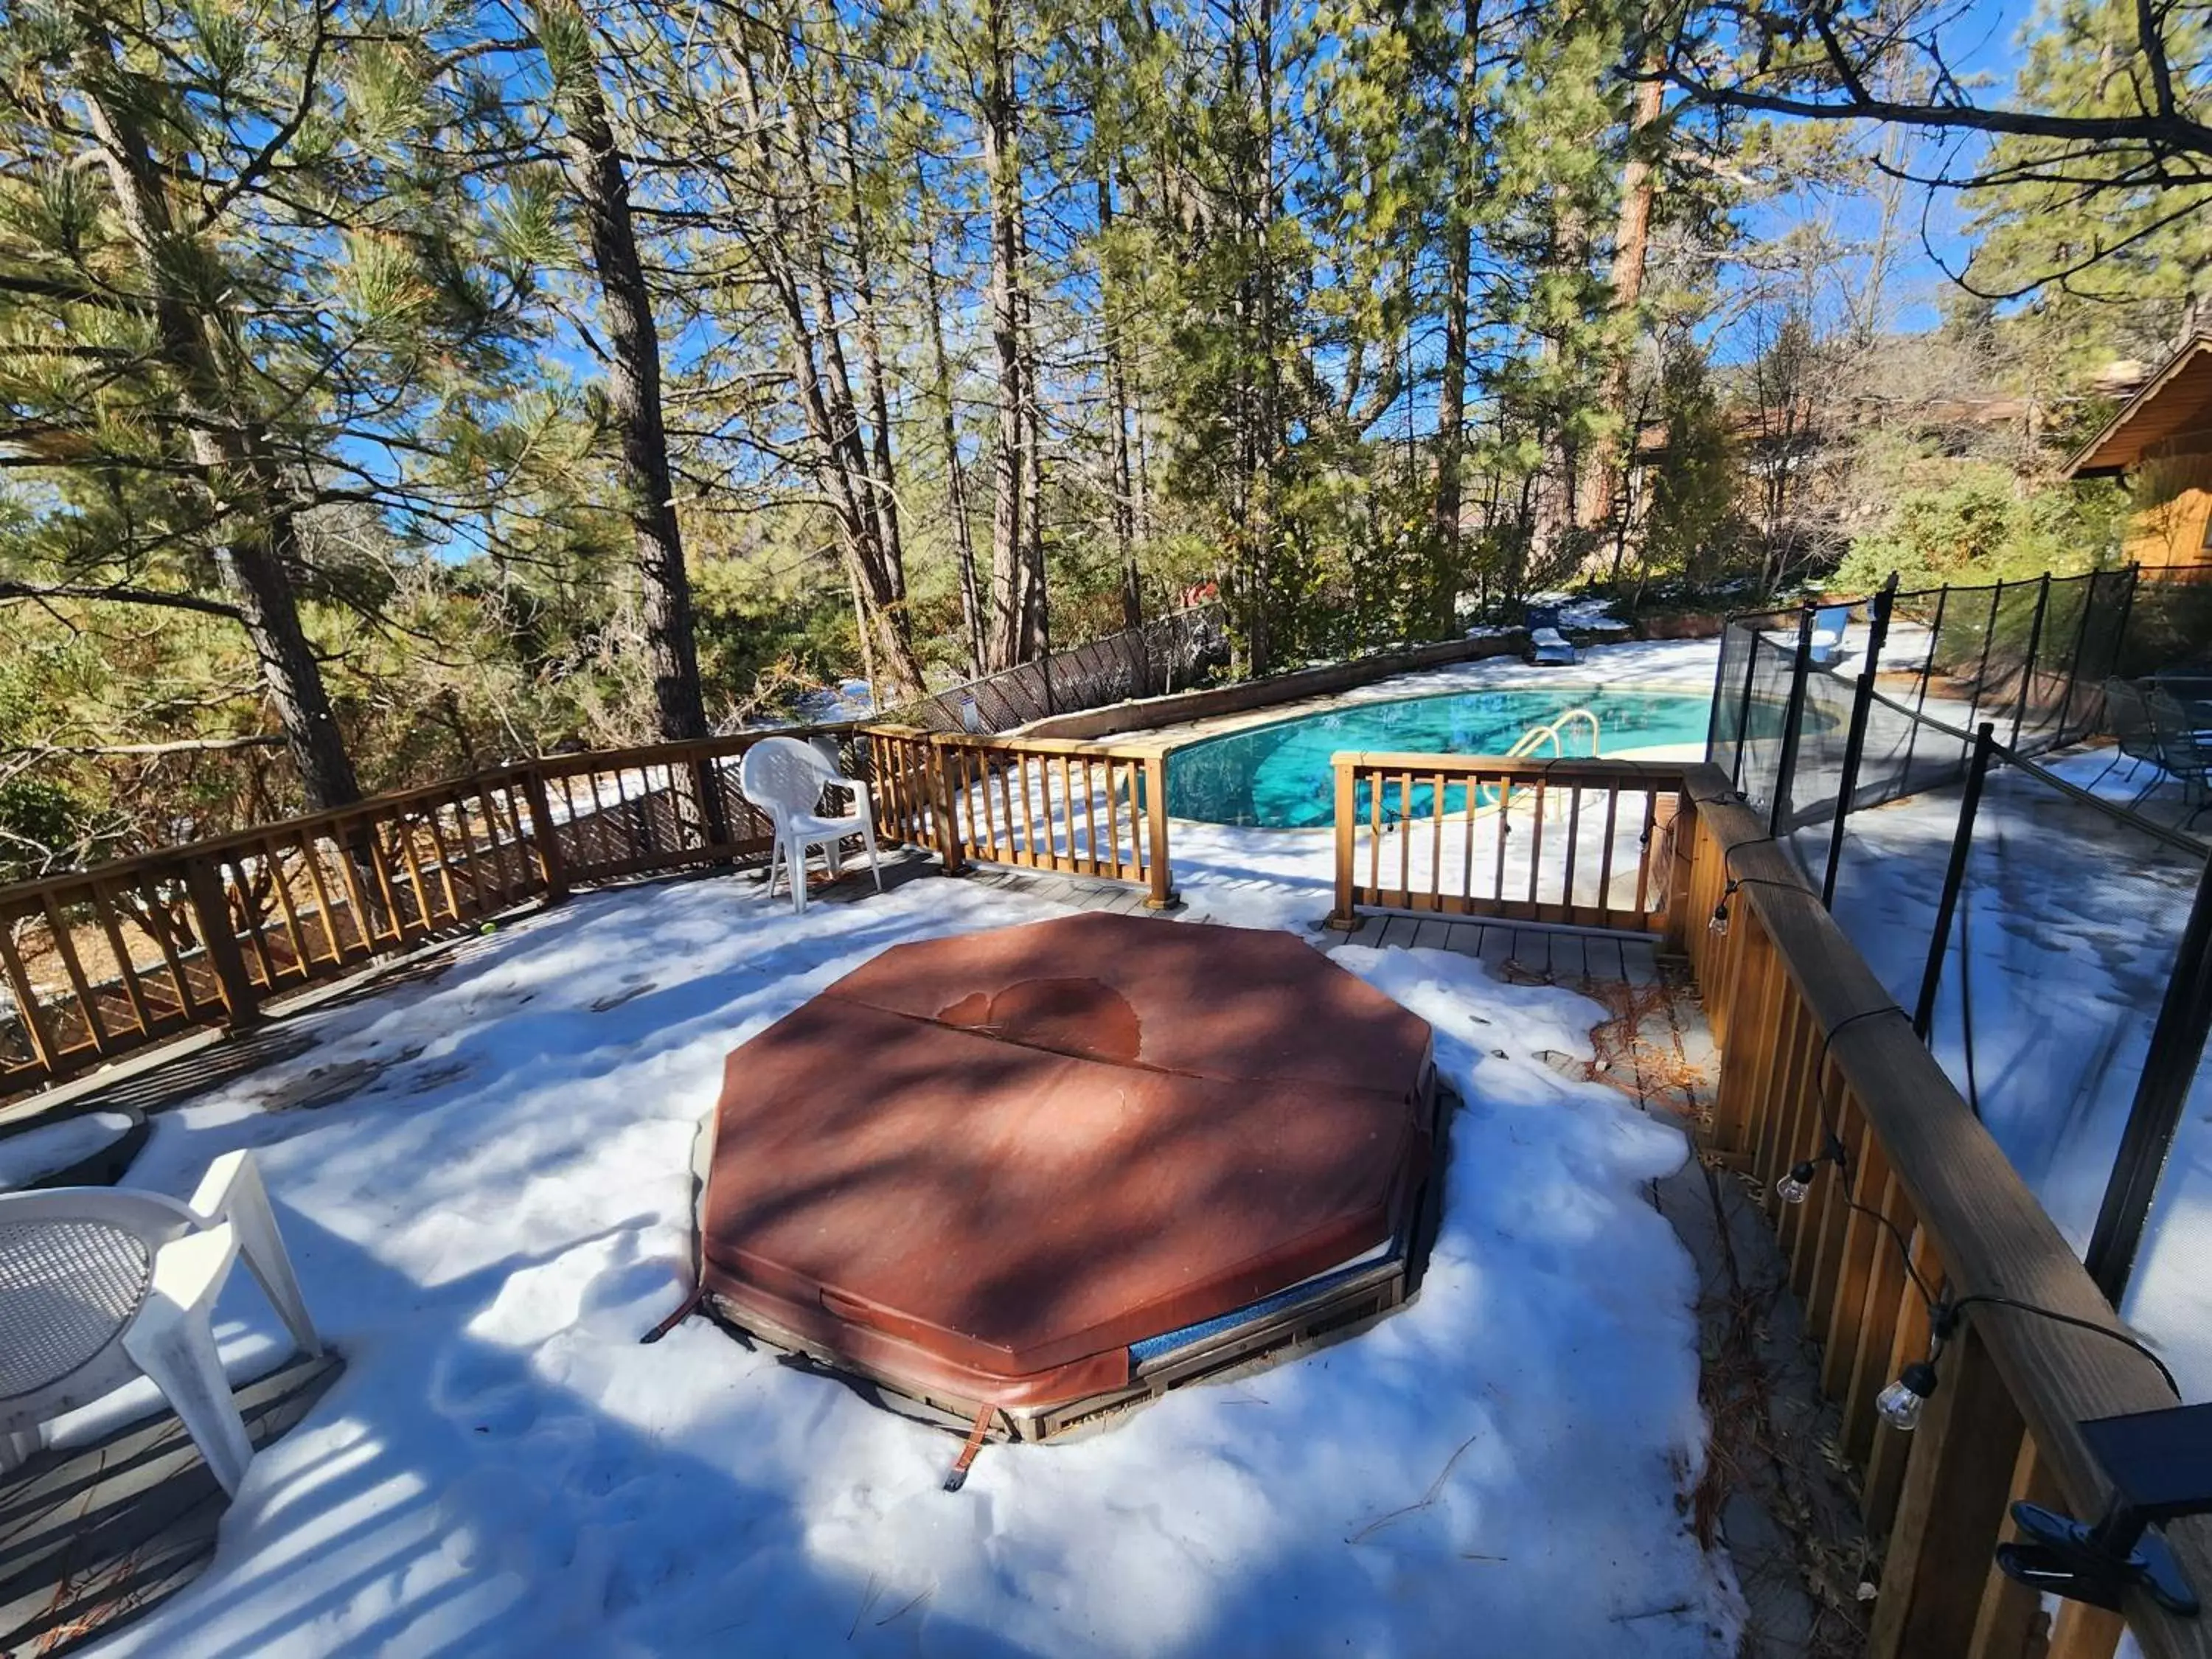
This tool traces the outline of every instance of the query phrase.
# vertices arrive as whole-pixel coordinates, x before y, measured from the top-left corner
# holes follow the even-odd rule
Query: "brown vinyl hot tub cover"
[[[1426,1162],[1431,1034],[1426,1024],[1289,933],[1089,914],[889,949],[728,1054],[702,1212],[702,1285],[727,1314],[924,1396],[1028,1407],[1084,1399],[1127,1382],[1130,1343],[1237,1310],[1387,1243],[1402,1226]]]

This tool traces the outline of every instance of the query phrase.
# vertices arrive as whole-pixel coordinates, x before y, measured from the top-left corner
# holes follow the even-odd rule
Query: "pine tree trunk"
[[[659,350],[650,296],[635,239],[629,187],[594,70],[587,64],[557,79],[568,183],[581,204],[607,341],[606,397],[619,437],[618,472],[641,582],[647,653],[661,738],[670,741],[705,737],[707,726],[696,662],[691,594],[676,514],[661,404]],[[557,29],[588,39],[576,0],[531,0],[541,40]]]
[[[988,294],[997,375],[997,426],[993,459],[994,489],[990,626],[986,643],[988,666],[995,671],[1021,660],[1027,611],[1022,544],[1023,443],[1024,398],[1017,307],[1020,178],[1018,112],[1014,106],[1007,0],[989,0],[985,13],[990,53],[981,120],[982,156],[989,184],[991,258]]]
[[[1657,172],[1647,148],[1647,134],[1659,119],[1663,106],[1663,83],[1656,77],[1640,82],[1631,118],[1627,153],[1621,173],[1620,202],[1610,276],[1613,309],[1627,332],[1638,309],[1646,269]],[[1601,446],[1586,473],[1578,516],[1585,528],[1601,527],[1613,513],[1624,459],[1632,447],[1635,434],[1626,429]],[[1603,406],[1626,422],[1632,362],[1631,341],[1619,342],[1606,372]]]
[[[811,125],[802,121],[794,134],[795,155],[781,155],[771,140],[786,125],[767,120],[750,62],[740,60],[734,78],[751,137],[750,159],[769,206],[765,226],[750,227],[749,236],[788,329],[793,380],[810,438],[814,477],[837,523],[841,556],[852,588],[860,646],[878,707],[886,707],[921,690],[923,683],[902,600],[902,574],[894,568],[884,544],[878,482],[862,435],[831,296],[834,291],[820,180],[811,161]],[[775,70],[788,74],[790,62],[780,58]]]
[[[1273,0],[1259,0],[1255,33],[1255,89],[1259,118],[1260,188],[1254,222],[1258,261],[1257,327],[1260,362],[1256,390],[1258,461],[1254,534],[1264,619],[1253,641],[1254,672],[1266,673],[1274,661],[1276,613],[1281,597],[1277,592],[1278,477],[1285,434],[1283,428],[1278,332],[1278,296],[1271,231],[1281,210],[1275,151]]]
[[[854,264],[855,314],[862,356],[863,392],[870,406],[870,441],[875,514],[893,602],[900,608],[902,628],[907,593],[902,543],[886,389],[871,264],[870,240],[855,152],[851,114],[848,109],[840,114]]]
[[[1127,391],[1116,311],[1117,297],[1101,265],[1102,338],[1113,428],[1111,452],[1112,524],[1121,573],[1124,627],[1136,629],[1142,623],[1142,593],[1135,547]],[[1115,204],[1110,173],[1103,162],[1097,180],[1097,216],[1102,240],[1110,238],[1115,221]]]
[[[1456,175],[1449,216],[1443,352],[1439,396],[1432,533],[1436,550],[1431,582],[1431,625],[1439,639],[1451,633],[1456,626],[1456,599],[1462,566],[1462,479],[1470,327],[1473,216],[1472,184],[1480,173],[1474,153],[1479,80],[1480,0],[1466,0],[1454,135]]]
[[[984,618],[978,589],[975,556],[966,485],[965,468],[960,454],[953,381],[945,341],[942,304],[933,228],[925,224],[921,264],[925,285],[925,300],[931,343],[935,393],[939,410],[941,438],[946,460],[949,505],[953,520],[958,577],[969,672],[980,677],[985,670]],[[918,201],[926,192],[926,182],[918,176]]]
[[[1017,283],[1015,292],[1023,399],[1022,444],[1024,462],[1023,514],[1023,559],[1026,584],[1023,631],[1023,655],[1025,660],[1050,652],[1050,622],[1042,514],[1043,481],[1041,384],[1034,331],[1031,294],[1027,281],[1029,260],[1025,216],[1018,210],[1015,216]],[[1049,702],[1051,689],[1048,674],[1047,692]]]
[[[319,663],[301,620],[291,573],[300,564],[295,522],[278,463],[268,452],[264,430],[228,380],[220,322],[198,312],[176,290],[171,278],[182,260],[161,171],[125,89],[116,88],[113,43],[94,29],[79,52],[86,106],[122,222],[140,258],[143,277],[153,296],[162,357],[178,380],[193,458],[229,532],[216,550],[216,562],[247,634],[309,809],[321,811],[359,799],[358,783],[321,676]]]

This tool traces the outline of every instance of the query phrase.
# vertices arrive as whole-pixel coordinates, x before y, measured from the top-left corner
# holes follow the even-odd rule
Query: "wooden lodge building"
[[[2124,545],[2125,558],[2151,574],[2212,574],[2212,336],[2199,334],[2157,369],[2068,465],[2064,476],[2070,479],[2123,477],[2136,497],[2137,509]]]

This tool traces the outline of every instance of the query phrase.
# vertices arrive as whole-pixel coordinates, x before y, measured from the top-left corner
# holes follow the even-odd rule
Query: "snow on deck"
[[[1680,1508],[1704,1458],[1692,1263],[1643,1187],[1684,1161],[1685,1140],[1601,1085],[1567,1081],[1534,1054],[1583,1051],[1602,1010],[1569,991],[1493,981],[1477,961],[1436,951],[1343,949],[1334,957],[1435,1023],[1440,1068],[1467,1103],[1454,1121],[1443,1230],[1419,1298],[1366,1334],[1236,1382],[1187,1389],[1091,1437],[1042,1447],[989,1447],[963,1493],[938,1490],[957,1443],[695,1318],[653,1347],[637,1343],[689,1283],[691,1138],[731,1048],[889,944],[1054,915],[1046,902],[934,878],[797,918],[735,876],[585,897],[476,945],[441,975],[314,1015],[318,1047],[161,1116],[132,1182],[179,1194],[225,1149],[257,1147],[313,1310],[348,1369],[310,1419],[257,1460],[204,1578],[99,1650],[104,1655],[900,1653],[1436,1652],[1729,1654],[1741,1615],[1725,1559],[1700,1552]],[[1217,919],[1306,923],[1317,915],[1302,876],[1190,867]],[[275,1358],[274,1322],[239,1273],[221,1310],[225,1355],[241,1370]],[[374,1066],[359,1091],[311,1110],[276,1107],[310,1069]],[[103,1420],[97,1407],[64,1426],[82,1438]]]
[[[1977,822],[1960,924],[1955,922],[1933,1022],[1931,1050],[1963,1092],[1973,1086],[1991,1133],[2071,1244],[2085,1250],[2110,1176],[2203,860],[2121,829],[2026,776],[2001,766],[1991,772]],[[2212,1236],[2212,1066],[2199,1066],[2160,1182],[2122,1311],[2171,1364],[2189,1401],[2212,1401],[2212,1279],[2203,1270]],[[1954,787],[1850,816],[1833,908],[1838,920],[1891,994],[1909,1009],[1916,1000],[1960,811],[1961,791]],[[2100,747],[2057,758],[2050,768],[2069,781],[2124,802],[2144,781],[2112,768],[2113,750]],[[1973,1072],[1970,1079],[1958,964],[1971,961]],[[1826,826],[1799,837],[1798,853],[1817,871],[1826,856]]]

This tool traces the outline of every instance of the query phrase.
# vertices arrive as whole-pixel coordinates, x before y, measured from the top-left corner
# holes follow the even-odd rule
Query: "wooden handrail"
[[[1891,1534],[1875,1618],[1874,1653],[2014,1659],[2037,1600],[1992,1566],[2009,1498],[2034,1494],[2091,1520],[2101,1511],[2109,1486],[2076,1425],[2095,1417],[2157,1409],[2175,1403],[2153,1363],[2120,1342],[2028,1312],[1977,1304],[1942,1362],[1942,1384],[1918,1431],[1906,1436],[1875,1419],[1871,1395],[1928,1344],[1927,1308],[1905,1265],[1954,1299],[1994,1295],[2110,1328],[2118,1323],[2064,1239],[1763,823],[1734,799],[1717,768],[1686,768],[1691,917],[1729,907],[1727,930],[1693,926],[1686,940],[1723,1059],[1708,1151],[1757,1178],[1765,1190],[1797,1160],[1819,1157],[1832,1133],[1847,1148],[1844,1165],[1825,1164],[1806,1204],[1778,1207],[1777,1225],[1810,1332],[1823,1344],[1822,1383],[1843,1407],[1844,1451],[1862,1465],[1869,1530]],[[2139,1595],[2127,1607],[2127,1624],[2152,1659],[2212,1655],[2212,1633],[2203,1621],[2176,1620]],[[2166,1538],[2195,1583],[2212,1587],[2212,1522],[2172,1525]],[[2116,1632],[2069,1613],[2080,1655],[2110,1654]]]
[[[1406,771],[1464,776],[1478,773],[1488,776],[1577,778],[1589,783],[1632,783],[1662,788],[1679,787],[1692,763],[1594,757],[1534,757],[1386,751],[1339,751],[1332,757],[1334,765],[1349,764],[1358,770]]]
[[[1668,857],[1685,775],[1682,763],[1581,757],[1527,757],[1345,751],[1334,754],[1334,901],[1331,925],[1350,929],[1364,908],[1552,923],[1672,937],[1680,927],[1675,860]]]
[[[0,1091],[49,1083],[189,1029],[253,1022],[267,998],[351,972],[375,956],[490,919],[529,901],[560,902],[575,887],[767,857],[768,823],[737,793],[728,761],[775,732],[750,732],[698,740],[538,758],[505,765],[73,872],[0,888],[0,981],[17,1007],[15,1055],[0,1022]],[[1159,745],[963,737],[846,721],[790,732],[851,744],[859,775],[875,775],[871,799],[880,840],[927,848],[953,872],[972,859],[1141,884],[1153,907],[1173,904],[1164,750]]]

